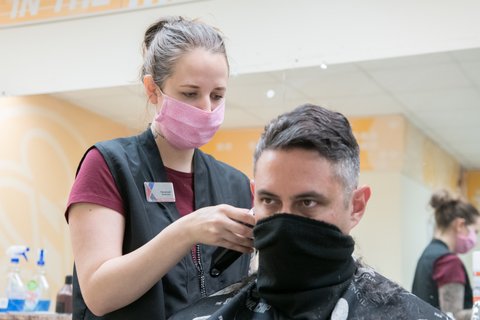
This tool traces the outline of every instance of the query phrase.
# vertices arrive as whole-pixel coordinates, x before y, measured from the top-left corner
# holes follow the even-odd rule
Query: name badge
[[[144,184],[146,195],[146,200],[149,202],[175,202],[175,197],[173,185],[171,182],[144,182]]]

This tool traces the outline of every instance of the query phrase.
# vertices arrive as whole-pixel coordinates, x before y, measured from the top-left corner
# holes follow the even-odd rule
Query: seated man
[[[258,274],[230,292],[226,291],[204,299],[175,315],[172,319],[224,319],[389,319],[449,319],[444,314],[353,258],[354,240],[349,234],[362,218],[371,193],[370,188],[366,186],[358,187],[359,167],[359,148],[348,121],[343,115],[314,105],[304,105],[273,120],[266,128],[256,148],[254,159],[254,211],[257,223],[254,228],[254,243],[259,255]]]

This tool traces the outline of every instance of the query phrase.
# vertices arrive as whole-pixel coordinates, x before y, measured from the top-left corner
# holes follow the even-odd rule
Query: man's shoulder
[[[439,319],[449,320],[448,316],[416,296],[399,285],[395,282],[385,277],[370,267],[363,265],[359,265],[355,274],[352,282],[345,295],[346,300],[351,304],[357,306],[357,314],[368,313],[375,319],[374,313],[385,314],[389,314],[391,319]]]

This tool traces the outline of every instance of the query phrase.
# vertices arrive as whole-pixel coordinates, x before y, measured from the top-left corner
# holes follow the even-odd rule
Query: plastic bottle
[[[8,299],[6,295],[6,289],[5,291],[6,286],[6,282],[3,277],[1,279],[3,280],[0,286],[0,313],[3,313],[7,311],[8,303]]]
[[[24,310],[26,311],[45,312],[49,310],[50,304],[50,298],[49,285],[47,279],[45,275],[45,250],[40,248],[39,253],[39,257],[37,261],[37,267],[32,279],[29,280],[26,285],[26,295],[25,306]]]
[[[8,303],[8,298],[6,294],[6,289],[7,277],[5,276],[0,276],[0,314],[3,313],[5,313],[7,311]],[[1,316],[0,319],[2,318]]]
[[[472,311],[471,320],[480,320],[480,301],[478,301],[474,303],[472,307]]]
[[[7,254],[10,258],[10,264],[9,269],[7,274],[6,293],[8,300],[7,312],[16,312],[23,311],[24,306],[25,302],[25,287],[20,275],[19,258],[20,256],[24,257],[27,262],[28,260],[26,253],[29,251],[29,248],[24,246],[12,246],[7,249]]]
[[[5,313],[7,311],[8,303],[8,298],[2,296],[1,298],[0,296],[0,313]]]
[[[73,281],[72,275],[67,275],[65,278],[65,283],[63,287],[61,288],[57,294],[56,299],[56,308],[55,312],[58,313],[72,313],[73,309],[72,304],[72,290],[73,292],[72,283],[72,279]]]

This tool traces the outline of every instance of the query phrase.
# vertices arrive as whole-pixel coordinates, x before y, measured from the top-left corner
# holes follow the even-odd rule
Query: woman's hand
[[[254,216],[246,209],[237,208],[226,204],[222,204],[214,206],[201,208],[181,218],[186,227],[193,243],[200,243],[210,245],[219,246],[245,253],[253,252],[253,233],[252,229],[255,222]]]

